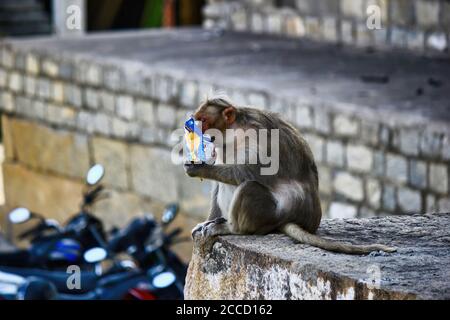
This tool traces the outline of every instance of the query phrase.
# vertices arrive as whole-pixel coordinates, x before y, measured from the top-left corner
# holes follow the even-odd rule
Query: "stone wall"
[[[427,212],[444,212],[450,210],[449,181],[450,137],[448,122],[422,119],[418,123],[411,120],[410,110],[369,113],[366,107],[358,104],[350,111],[340,108],[332,90],[328,92],[331,103],[310,98],[303,90],[298,95],[284,94],[266,78],[258,77],[264,85],[258,87],[252,79],[245,79],[249,72],[234,79],[220,69],[229,64],[223,43],[235,53],[245,49],[241,36],[232,34],[209,43],[203,40],[210,34],[201,30],[176,30],[114,35],[96,35],[80,39],[64,40],[50,39],[4,42],[1,49],[0,99],[6,160],[3,166],[7,206],[23,205],[44,214],[64,218],[77,209],[84,174],[91,164],[98,162],[106,167],[105,184],[111,192],[111,198],[98,204],[98,213],[110,224],[124,224],[129,216],[148,210],[160,212],[153,207],[171,201],[179,201],[184,212],[188,213],[180,222],[187,230],[207,215],[209,183],[187,178],[181,166],[172,164],[170,135],[173,129],[180,127],[187,113],[191,112],[210,89],[226,91],[237,104],[247,104],[277,112],[301,130],[312,149],[319,167],[321,199],[326,217],[364,217],[378,215]],[[250,38],[248,44],[262,49],[249,49],[255,56],[261,52],[291,54],[294,58],[311,49],[293,47],[288,40]],[[279,74],[272,73],[274,79],[293,78],[292,68],[279,65]],[[198,57],[198,52],[207,52],[218,62],[212,68],[204,67],[205,59]],[[275,60],[271,56],[265,57],[256,59],[243,59],[244,64]],[[266,64],[250,66],[253,73],[266,72]],[[185,39],[181,54],[177,51],[179,39]],[[334,59],[320,53],[308,55],[324,59]],[[209,73],[208,78],[195,75],[199,71]],[[445,86],[432,92],[436,95],[441,90],[445,99]],[[405,87],[402,82],[394,82],[402,85],[394,94],[399,94]],[[333,83],[345,83],[339,74]],[[128,46],[133,49],[121,56],[120,50],[128,50]],[[357,56],[348,63],[363,61]],[[448,75],[444,66],[436,69]],[[235,62],[236,70],[246,68]],[[142,61],[152,54],[152,62]],[[368,98],[385,95],[371,93]],[[373,93],[382,87],[371,87]],[[349,94],[356,85],[351,83]],[[306,61],[304,55],[298,65]]]
[[[443,0],[337,0],[250,0],[240,1],[210,0],[204,10],[204,27],[213,28],[217,27],[240,31],[249,31],[257,33],[279,34],[296,38],[304,37],[321,41],[354,45],[360,47],[371,47],[384,48],[388,47],[403,48],[420,53],[448,55],[448,45],[450,30],[450,2]],[[373,21],[372,16],[379,13],[381,25],[375,29],[369,29],[367,24],[372,25]]]
[[[379,217],[367,219],[325,220],[318,231],[320,235],[335,240],[361,244],[384,243],[397,248],[396,252],[388,254],[380,252],[374,252],[368,255],[353,255],[334,253],[298,243],[281,234],[274,234],[266,236],[226,236],[204,239],[196,239],[186,281],[185,292],[185,299],[236,299],[321,300],[367,300],[450,299],[449,267],[450,253],[448,242],[449,238],[450,214]]]

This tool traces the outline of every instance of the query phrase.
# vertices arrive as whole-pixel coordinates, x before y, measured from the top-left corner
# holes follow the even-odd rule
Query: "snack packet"
[[[214,164],[216,156],[215,147],[213,141],[209,135],[203,135],[201,128],[201,122],[195,120],[191,117],[186,121],[184,126],[185,130],[185,141],[184,146],[185,162],[187,163],[202,164],[200,163]]]

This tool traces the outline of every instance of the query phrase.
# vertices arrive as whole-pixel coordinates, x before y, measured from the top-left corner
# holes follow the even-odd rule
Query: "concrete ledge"
[[[204,241],[197,239],[189,268],[184,296],[188,299],[450,299],[450,245],[450,214],[428,214],[409,216],[395,216],[354,220],[325,220],[319,230],[320,235],[334,239],[365,244],[376,242],[397,246],[399,251],[391,255],[375,252],[366,256],[355,256],[332,253],[308,246],[296,243],[284,235],[274,234],[263,236],[226,236]]]

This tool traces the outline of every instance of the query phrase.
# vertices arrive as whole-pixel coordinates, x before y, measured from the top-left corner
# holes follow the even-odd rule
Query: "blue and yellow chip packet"
[[[201,163],[206,162],[203,145],[203,136],[202,131],[200,126],[199,128],[199,122],[196,122],[191,116],[185,123],[185,150],[186,162],[195,163]]]
[[[195,121],[191,116],[185,123],[184,127],[185,133],[184,139],[185,141],[184,145],[185,163],[194,163],[198,164],[203,163],[213,164],[215,161],[215,150],[213,142],[211,138],[207,135],[203,135],[200,121]]]

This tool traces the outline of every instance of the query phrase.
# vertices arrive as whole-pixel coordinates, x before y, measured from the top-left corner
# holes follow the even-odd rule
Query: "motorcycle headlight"
[[[171,272],[164,272],[157,274],[153,279],[152,283],[154,287],[159,289],[166,288],[173,284],[175,282],[176,278],[175,274]]]

